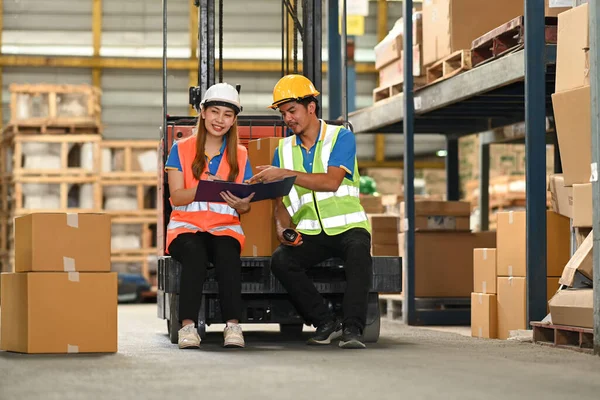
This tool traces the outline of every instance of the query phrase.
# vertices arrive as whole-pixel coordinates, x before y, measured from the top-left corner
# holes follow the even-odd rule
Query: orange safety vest
[[[245,238],[237,211],[224,202],[214,202],[194,201],[186,206],[173,206],[166,234],[166,248],[167,253],[170,244],[179,234],[198,231],[211,233],[216,236],[230,236],[238,240],[242,249],[244,248]],[[198,182],[193,175],[191,167],[196,154],[196,134],[178,142],[178,153],[184,176],[184,189],[196,187]],[[237,145],[237,155],[239,172],[235,182],[239,183],[243,182],[244,172],[247,161],[247,151],[245,147]],[[226,148],[218,168],[217,175],[224,179],[229,175],[230,167],[227,161],[227,155],[228,149]],[[207,163],[201,176],[202,181],[208,168]]]

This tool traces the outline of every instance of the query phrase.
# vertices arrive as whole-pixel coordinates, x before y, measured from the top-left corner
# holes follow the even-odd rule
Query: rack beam
[[[77,68],[100,68],[123,69],[162,69],[162,60],[158,58],[128,58],[106,57],[77,57],[12,55],[2,54],[0,58],[0,67],[54,67]],[[281,64],[277,61],[228,60],[223,60],[223,68],[230,71],[245,72],[281,72]],[[169,70],[189,70],[198,67],[198,59],[169,59],[167,64]],[[366,74],[376,74],[374,63],[363,63],[356,63],[357,73]],[[327,63],[322,63],[323,72],[327,72],[328,68]],[[298,72],[302,72],[302,64],[300,63]]]

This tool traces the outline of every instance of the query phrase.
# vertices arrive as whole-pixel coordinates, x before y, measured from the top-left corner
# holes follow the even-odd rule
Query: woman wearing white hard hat
[[[194,201],[198,180],[223,180],[241,183],[252,176],[252,171],[245,147],[239,145],[237,130],[237,115],[242,109],[237,90],[229,84],[219,83],[208,88],[202,101],[195,135],[174,143],[166,164],[172,211],[167,229],[166,247],[168,253],[182,264],[179,304],[179,318],[182,325],[178,342],[179,348],[198,348],[201,342],[196,328],[202,297],[202,289],[206,276],[208,263],[212,262],[216,271],[222,315],[227,324],[224,333],[224,347],[245,347],[245,342],[239,322],[242,313],[241,290],[241,252],[245,239],[240,222],[240,215],[248,212],[253,194],[242,200],[228,192],[221,193],[223,203]]]

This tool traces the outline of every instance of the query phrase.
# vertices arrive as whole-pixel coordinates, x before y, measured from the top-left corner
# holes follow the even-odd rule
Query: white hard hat
[[[232,108],[235,112],[237,114],[242,111],[242,107],[240,103],[239,93],[232,85],[225,83],[217,83],[208,88],[200,105],[203,108],[213,105],[219,105]]]

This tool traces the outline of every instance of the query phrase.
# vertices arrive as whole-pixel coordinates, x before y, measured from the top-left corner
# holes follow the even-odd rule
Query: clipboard
[[[255,193],[254,197],[252,198],[251,202],[266,200],[286,196],[291,191],[297,177],[293,176],[276,181],[267,183],[245,184],[236,183],[224,181],[213,181],[203,180],[199,181],[194,201],[221,202],[225,202],[219,193],[227,191],[240,198],[247,198],[250,194]]]

